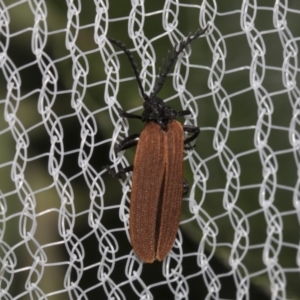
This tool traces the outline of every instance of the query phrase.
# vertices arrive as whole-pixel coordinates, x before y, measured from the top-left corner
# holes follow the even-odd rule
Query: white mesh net
[[[0,176],[1,259],[0,290],[1,299],[300,299],[299,277],[300,267],[299,225],[300,217],[300,106],[299,75],[300,1],[195,1],[137,1],[90,1],[0,0]],[[118,181],[101,168],[108,163],[116,170],[132,164],[134,149],[115,155],[114,145],[130,134],[140,132],[143,125],[139,120],[120,119],[116,107],[140,114],[142,102],[132,70],[124,53],[107,41],[106,36],[122,41],[130,48],[140,68],[142,81],[146,92],[151,92],[162,59],[182,38],[209,24],[210,28],[206,34],[192,43],[175,65],[159,95],[175,109],[190,109],[194,114],[179,121],[201,127],[201,132],[194,151],[185,152],[185,176],[190,186],[190,192],[183,200],[180,229],[172,251],[162,263],[144,264],[135,256],[129,241],[128,224],[131,178],[130,174]]]

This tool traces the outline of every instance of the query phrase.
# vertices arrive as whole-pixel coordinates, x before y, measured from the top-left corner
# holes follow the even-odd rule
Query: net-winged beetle
[[[122,42],[107,38],[111,43],[116,45],[124,51],[131,64],[141,93],[144,100],[143,104],[144,110],[141,116],[125,112],[119,109],[120,116],[126,118],[136,118],[147,123],[140,135],[136,134],[126,138],[116,146],[116,153],[133,146],[137,145],[134,161],[134,165],[123,169],[116,173],[108,167],[105,168],[114,176],[120,178],[126,172],[133,171],[130,206],[129,229],[132,247],[136,253],[144,262],[151,263],[156,259],[162,261],[171,249],[174,243],[179,225],[182,199],[188,192],[188,186],[183,177],[183,149],[189,150],[193,147],[188,144],[198,136],[200,128],[190,125],[183,125],[175,120],[180,116],[192,114],[189,110],[177,111],[166,105],[161,99],[156,96],[161,89],[172,66],[186,46],[206,32],[208,26],[202,31],[198,30],[193,36],[189,35],[174,48],[173,53],[168,55],[168,61],[157,78],[153,91],[148,96],[145,92],[141,82],[139,70],[131,53]],[[184,140],[184,131],[192,134]]]

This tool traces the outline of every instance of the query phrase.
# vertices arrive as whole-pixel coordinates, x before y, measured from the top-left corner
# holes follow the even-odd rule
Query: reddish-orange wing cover
[[[148,122],[142,132],[140,136],[135,155],[130,207],[130,235],[133,248],[136,253],[143,261],[151,263],[156,259],[162,261],[172,248],[177,232],[180,218],[183,189],[183,150],[184,142],[182,125],[176,121],[171,121],[168,125],[167,131],[163,131],[159,124],[152,122]]]

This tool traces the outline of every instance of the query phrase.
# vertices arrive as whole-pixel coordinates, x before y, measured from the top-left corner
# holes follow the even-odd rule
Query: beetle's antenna
[[[130,51],[126,46],[126,45],[119,41],[109,38],[107,38],[110,42],[116,45],[125,53],[129,60],[131,64],[133,70],[135,74],[136,80],[137,78],[138,85],[144,99],[147,99],[148,97],[145,93],[141,82],[140,75],[138,68],[133,56]]]
[[[172,56],[170,52],[168,54],[168,64],[163,66],[163,70],[160,70],[158,79],[156,81],[155,86],[151,94],[150,93],[150,98],[155,97],[162,87],[169,72],[174,63],[177,59],[180,53],[184,50],[186,46],[192,42],[194,40],[205,33],[209,26],[209,24],[204,30],[200,31],[200,29],[197,30],[193,36],[191,36],[191,32],[187,37],[186,40],[182,40],[179,44],[174,47]],[[178,50],[175,49],[178,48]]]

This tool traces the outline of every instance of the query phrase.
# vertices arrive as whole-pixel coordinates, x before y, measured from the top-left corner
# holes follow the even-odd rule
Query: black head
[[[187,111],[178,112],[173,109],[165,104],[162,99],[161,99],[156,96],[162,87],[169,72],[170,72],[171,68],[181,52],[184,50],[187,45],[197,38],[205,33],[208,27],[208,25],[203,31],[197,30],[195,34],[192,37],[190,33],[187,38],[179,43],[173,50],[172,55],[169,51],[168,62],[160,73],[157,79],[153,90],[150,95],[147,95],[144,90],[139,74],[139,71],[136,64],[131,52],[127,49],[125,45],[118,41],[111,39],[109,41],[119,46],[124,52],[127,56],[130,62],[135,74],[142,96],[144,100],[144,111],[142,114],[141,120],[145,122],[152,121],[156,122],[160,125],[163,130],[167,131],[167,124],[171,121],[175,119],[179,116],[185,115],[191,113]],[[127,114],[123,114],[124,117]]]
[[[178,117],[178,112],[173,109],[165,104],[163,100],[155,96],[153,97],[146,98],[143,104],[144,110],[142,114],[142,121],[146,122],[150,121],[154,121],[158,123],[161,127],[162,129],[166,131],[168,122]]]

